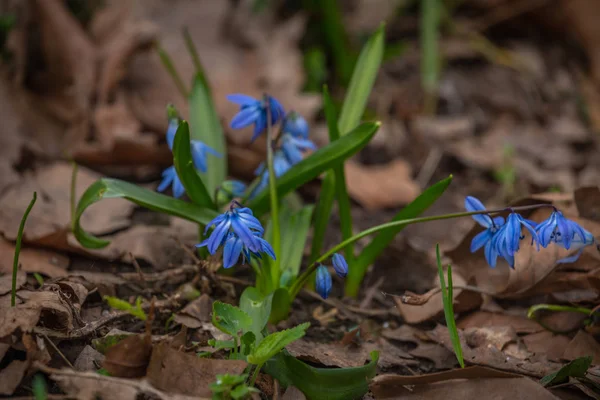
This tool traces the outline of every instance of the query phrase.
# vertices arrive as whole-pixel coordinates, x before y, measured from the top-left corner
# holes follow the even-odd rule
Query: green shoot
[[[27,218],[37,199],[37,193],[33,192],[33,197],[26,210],[21,220],[16,240],[15,250],[13,262],[12,282],[11,299],[11,306],[14,307],[16,306],[16,288],[18,267],[18,263],[22,240],[24,228]]]

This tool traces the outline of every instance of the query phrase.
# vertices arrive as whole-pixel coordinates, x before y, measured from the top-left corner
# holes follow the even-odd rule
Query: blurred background
[[[312,139],[321,146],[328,142],[320,92],[325,83],[338,101],[342,99],[361,45],[385,21],[386,41],[384,61],[363,120],[381,120],[382,127],[367,148],[345,165],[357,230],[383,222],[432,183],[453,173],[454,184],[429,213],[457,211],[467,194],[478,196],[491,206],[503,204],[537,192],[571,192],[577,187],[600,184],[597,131],[600,125],[600,2],[585,0],[63,0],[0,0],[0,230],[6,239],[14,238],[20,212],[36,188],[43,193],[37,228],[25,240],[54,249],[85,252],[56,232],[56,226],[68,225],[68,199],[72,160],[81,165],[77,193],[102,175],[122,178],[155,188],[162,170],[173,162],[164,138],[167,126],[165,106],[173,102],[186,118],[187,103],[159,59],[158,47],[170,55],[185,84],[191,83],[194,71],[181,31],[187,27],[205,68],[228,140],[230,173],[248,182],[264,156],[265,142],[249,143],[250,132],[232,131],[227,124],[237,109],[224,96],[236,92],[257,96],[267,92],[279,99],[287,110],[296,110],[310,122]],[[93,254],[115,257],[131,250],[152,264],[172,256],[148,226],[164,226],[168,233],[189,231],[171,222],[136,211],[131,205],[105,208],[82,222],[95,234],[120,233],[123,244]],[[457,244],[472,224],[468,220],[411,226],[381,262],[396,267],[402,253],[402,264],[414,263],[410,248],[429,249],[437,241],[447,248]],[[319,196],[317,182],[302,190],[307,200]],[[329,239],[333,244],[340,232],[334,218]],[[418,290],[405,280],[400,285]]]

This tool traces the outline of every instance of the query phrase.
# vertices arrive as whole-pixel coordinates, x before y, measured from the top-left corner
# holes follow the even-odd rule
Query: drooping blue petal
[[[177,174],[175,167],[171,166],[163,171],[162,175],[163,179],[162,180],[157,188],[157,191],[162,192],[166,190],[170,186],[172,186],[173,195],[175,198],[179,198],[185,194],[185,189],[182,183]]]
[[[556,212],[558,217],[556,219],[558,227],[558,232],[557,230],[556,235],[559,231],[564,246],[567,250],[570,249],[571,242],[573,234],[569,222],[560,212]]]
[[[320,264],[317,268],[316,273],[315,288],[317,292],[323,299],[327,299],[331,290],[332,286],[332,281],[331,276],[327,268]]]
[[[332,261],[333,267],[337,275],[342,278],[346,277],[348,273],[348,265],[345,259],[341,254],[337,253],[335,253],[332,258]]]
[[[497,261],[498,253],[493,245],[492,240],[490,240],[485,244],[484,251],[485,256],[487,263],[491,266],[489,267],[495,268]]]
[[[218,248],[222,243],[228,232],[232,224],[232,218],[227,218],[216,226],[209,238],[207,246],[209,253],[213,255],[215,254]]]
[[[221,154],[207,145],[202,142],[198,140],[191,140],[191,152],[195,168],[199,170],[204,173],[207,171],[207,152],[218,157],[221,157]]]
[[[472,196],[467,196],[465,199],[465,209],[469,212],[482,211],[486,210],[486,209],[482,202],[478,199]],[[473,219],[482,226],[487,228],[492,225],[492,220],[490,216],[485,214],[479,214],[477,215],[472,215]]]
[[[307,121],[301,116],[297,113],[292,111],[285,118],[285,122],[283,128],[283,133],[289,133],[294,136],[297,137],[308,139],[309,135],[309,127]]]
[[[166,134],[166,140],[170,150],[172,150],[175,136],[177,130],[179,125],[179,119],[177,118],[173,118],[169,120],[168,128]]]
[[[235,115],[231,121],[230,126],[233,129],[241,129],[254,123],[260,118],[261,113],[261,109],[257,107],[251,106],[242,109],[239,113]]]
[[[260,237],[257,237],[258,240],[260,244],[262,252],[266,253],[266,254],[274,260],[276,260],[276,256],[272,247],[266,240]]]
[[[234,233],[229,233],[224,245],[223,254],[223,268],[227,269],[233,266],[237,263],[240,256],[242,252],[243,247],[243,243]]]
[[[254,141],[267,127],[267,118],[266,113],[262,109],[255,121],[255,125],[252,138],[251,137],[251,142],[255,142]]]
[[[239,213],[238,216],[240,219],[248,228],[253,229],[261,233],[261,234],[264,233],[264,228],[263,228],[261,223],[260,222],[257,218],[250,214],[245,214]]]
[[[316,145],[308,139],[297,138],[288,133],[287,133],[282,136],[281,141],[281,149],[291,165],[297,164],[298,162],[302,161],[303,157],[303,153],[308,150],[312,150],[316,149]]]
[[[260,101],[250,96],[242,94],[230,94],[225,97],[230,101],[241,106],[248,106],[258,104],[260,103]]]
[[[233,230],[243,242],[248,249],[253,252],[257,252],[261,251],[261,247],[259,242],[256,238],[252,232],[241,220],[238,215],[234,215],[231,219],[231,225]]]
[[[185,193],[185,189],[181,181],[177,175],[173,180],[173,184],[172,188],[173,192],[173,197],[178,198],[182,197]]]
[[[475,252],[484,246],[491,240],[493,235],[491,231],[487,229],[478,234],[473,238],[470,246],[470,250],[471,252]]]
[[[273,125],[280,121],[284,116],[285,115],[285,111],[283,107],[279,101],[273,97],[271,96],[266,97],[268,98],[270,108],[271,120],[271,124]]]

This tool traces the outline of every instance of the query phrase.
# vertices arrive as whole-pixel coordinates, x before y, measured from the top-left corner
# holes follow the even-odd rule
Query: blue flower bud
[[[295,137],[303,138],[304,139],[308,139],[309,133],[309,128],[308,124],[305,119],[296,112],[292,111],[286,116],[284,125],[283,130],[284,133],[289,133]]]
[[[333,267],[337,275],[342,278],[346,277],[348,272],[348,265],[346,261],[342,255],[338,253],[335,253],[332,258],[332,261]]]
[[[332,279],[327,267],[323,266],[324,265],[319,265],[316,271],[316,290],[323,299],[327,299],[332,287]]]
[[[254,132],[251,141],[253,141],[267,128],[267,115],[270,114],[271,120],[269,124],[274,125],[284,117],[285,113],[283,106],[274,98],[270,96],[265,96],[262,100],[251,98],[253,97],[241,94],[232,94],[227,96],[228,100],[240,106],[240,110],[233,118],[230,124],[232,129],[240,129],[254,124]],[[269,109],[267,112],[267,106]]]

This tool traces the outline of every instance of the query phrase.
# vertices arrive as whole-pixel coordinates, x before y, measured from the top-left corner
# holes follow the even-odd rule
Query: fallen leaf
[[[464,330],[473,327],[491,326],[496,327],[511,327],[519,334],[539,332],[545,330],[538,323],[523,316],[512,315],[501,313],[495,313],[483,311],[477,311],[460,318],[457,322],[457,328]]]
[[[299,389],[294,386],[288,386],[281,398],[281,400],[306,400],[305,396]]]
[[[403,343],[407,343],[415,347],[407,351],[410,355],[419,358],[423,358],[432,361],[436,369],[446,369],[453,368],[457,363],[454,353],[443,346],[437,343],[431,341],[425,332],[407,324],[405,324],[393,330],[386,329],[381,332],[382,337],[391,340],[398,341]]]
[[[82,371],[96,371],[102,363],[105,358],[105,356],[90,346],[86,345],[78,356],[73,364],[75,370]]]
[[[151,335],[148,334],[132,335],[120,341],[116,344],[107,350],[102,366],[108,371],[111,376],[126,378],[135,378],[145,376],[152,352],[152,348]]]
[[[70,262],[69,257],[59,253],[42,249],[25,247],[21,249],[19,256],[19,270],[29,273],[37,273],[52,278],[66,276],[68,267]],[[0,257],[0,272],[5,273],[11,273],[13,265],[12,257]],[[0,254],[14,254],[15,246],[4,239],[0,239]]]
[[[29,361],[13,360],[9,365],[0,371],[0,394],[9,396],[12,395],[19,385],[25,374],[29,366]]]
[[[545,330],[540,332],[530,334],[521,338],[529,351],[535,355],[541,355],[547,357],[548,360],[553,361],[560,361],[563,357],[564,349],[566,348],[570,341],[569,337],[562,335],[558,335]]]
[[[36,326],[40,316],[41,310],[38,308],[33,308],[25,304],[20,304],[14,307],[7,306],[0,308],[0,339],[4,338],[18,330],[25,332],[31,331]]]
[[[593,356],[593,364],[597,365],[600,364],[600,344],[595,340],[593,336],[582,330],[580,330],[567,346],[564,351],[562,358],[569,360],[573,360],[580,357],[589,356]]]
[[[217,374],[230,374],[237,375],[242,374],[247,365],[245,361],[237,360],[224,360],[200,358],[193,354],[188,354],[175,350],[165,343],[161,343],[154,348],[147,372],[147,379],[153,386],[161,390],[188,395],[207,397],[213,395],[208,386],[215,381]]]
[[[515,342],[518,340],[516,332],[512,327],[508,326],[496,327],[498,326],[485,326],[481,327],[475,327],[469,328],[464,331],[465,340],[470,347],[475,348],[484,346],[490,348],[492,345],[497,351],[502,351],[508,343]]]
[[[212,307],[212,301],[207,294],[204,294],[186,305],[179,313],[175,314],[174,321],[187,327],[193,329],[199,328],[206,323],[211,321]]]
[[[25,303],[29,308],[39,309],[40,312],[39,325],[49,329],[60,331],[71,331],[74,327],[74,318],[78,318],[75,310],[67,300],[57,291],[20,291],[18,295]]]
[[[416,198],[420,193],[420,187],[412,178],[412,172],[410,166],[406,161],[399,159],[391,162],[385,165],[365,166],[352,161],[347,161],[344,165],[347,186],[349,195],[367,209],[371,210],[396,207],[400,205],[407,204]]]
[[[600,188],[596,186],[592,187],[585,187],[579,188],[574,191],[574,200],[580,217],[593,221],[600,222],[600,204],[597,202],[600,197]]]
[[[0,296],[9,293],[11,293],[12,289],[12,265],[10,270],[1,276],[0,277]],[[27,277],[25,271],[18,270],[16,276],[16,290],[20,289],[26,282]]]

